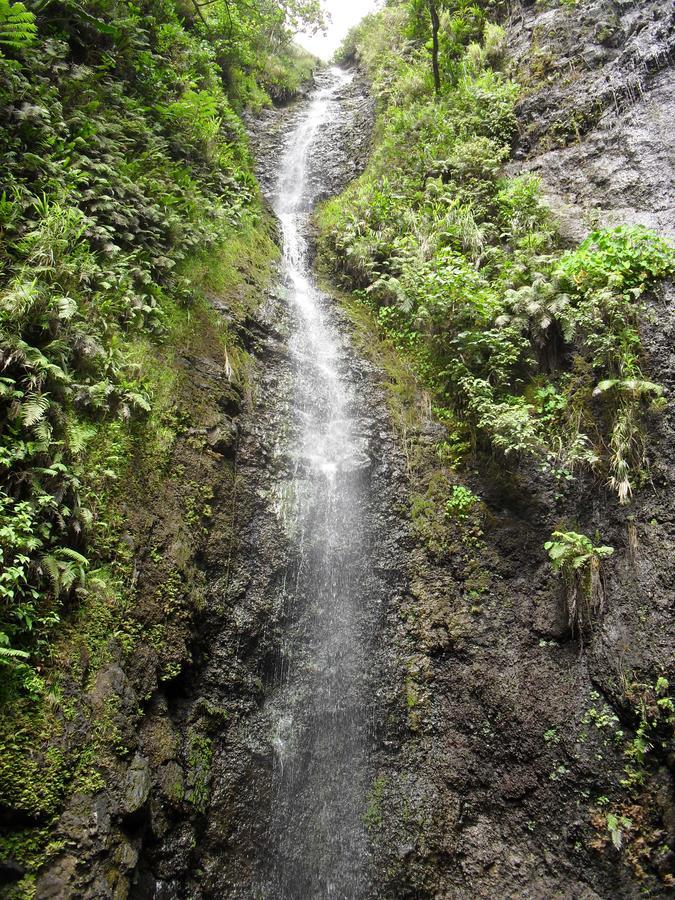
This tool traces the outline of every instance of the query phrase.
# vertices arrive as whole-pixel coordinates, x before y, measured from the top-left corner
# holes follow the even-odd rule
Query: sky
[[[340,45],[351,27],[358,23],[365,15],[377,8],[379,0],[323,0],[322,5],[331,18],[326,35],[319,33],[315,35],[300,34],[297,38],[298,43],[306,49],[325,60],[329,60]]]

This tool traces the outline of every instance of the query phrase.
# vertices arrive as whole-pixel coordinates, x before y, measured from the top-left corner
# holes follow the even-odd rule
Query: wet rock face
[[[363,470],[373,492],[368,524],[380,543],[373,584],[386,587],[377,645],[372,654],[374,751],[365,816],[370,837],[371,897],[459,898],[534,897],[632,898],[642,889],[639,877],[614,854],[601,817],[593,825],[589,811],[597,796],[614,791],[626,765],[621,748],[588,722],[589,712],[618,714],[626,731],[637,724],[620,700],[621,677],[672,670],[672,545],[667,525],[672,519],[672,421],[659,423],[654,439],[658,493],[634,509],[638,557],[629,561],[628,522],[597,485],[582,485],[567,510],[588,534],[597,529],[617,548],[616,565],[608,575],[609,605],[603,625],[584,652],[570,638],[561,591],[542,557],[542,543],[561,511],[527,470],[518,474],[518,504],[484,473],[472,485],[493,511],[482,536],[458,534],[456,545],[438,554],[411,533],[407,517],[410,499],[437,464],[434,446],[441,435],[430,422],[408,437],[426,460],[412,485],[391,431],[375,368],[350,350],[348,325],[334,307],[330,314],[341,341],[342,364],[362,387],[360,413],[371,465]],[[274,745],[264,701],[274,692],[286,631],[301,626],[286,610],[284,587],[298,562],[292,538],[278,516],[276,486],[290,476],[277,447],[286,434],[292,370],[287,347],[291,323],[283,294],[268,296],[251,328],[250,348],[258,359],[257,402],[237,426],[236,551],[230,556],[212,541],[203,554],[209,577],[206,612],[195,650],[195,664],[162,711],[149,718],[142,751],[150,755],[154,775],[142,855],[134,877],[132,896],[250,898],[260,860],[269,852],[269,824],[274,803]],[[317,152],[314,187],[320,193],[341,188],[353,170],[334,160],[361,159],[366,149],[363,124],[370,108],[357,81],[332,120],[359,141],[346,150],[331,130]],[[267,114],[252,130],[262,179],[269,191],[275,178],[283,135],[303,110],[291,107]],[[656,323],[645,331],[666,383],[675,373],[669,331]],[[671,774],[665,765],[654,814],[650,835],[672,819]],[[564,177],[585,177],[580,164],[550,183],[571,206],[578,202]],[[650,869],[648,887],[656,896],[665,889]],[[671,862],[666,841],[659,865],[666,871]],[[534,148],[526,166],[543,157]],[[575,151],[574,145],[545,153]]]
[[[232,523],[236,426],[232,419],[242,409],[241,397],[231,383],[218,336],[206,328],[195,331],[194,341],[176,364],[181,387],[176,396],[176,410],[184,410],[186,427],[172,445],[168,477],[163,471],[124,495],[125,541],[134,556],[132,613],[142,638],[129,655],[111,633],[100,670],[84,656],[70,673],[64,666],[64,692],[80,700],[83,711],[65,723],[57,748],[90,753],[93,733],[103,735],[95,756],[82,759],[86,773],[91,762],[101,777],[88,778],[52,822],[29,823],[49,827],[55,849],[36,880],[36,898],[123,898],[135,891],[142,897],[153,896],[155,879],[170,878],[184,870],[196,838],[190,821],[203,806],[208,784],[209,744],[201,722],[183,723],[176,712],[183,689],[180,672],[189,671],[199,653],[206,580],[222,578],[233,546]],[[171,834],[178,819],[185,823],[172,845],[172,854],[150,878],[142,861],[145,846]],[[15,880],[22,872],[11,865],[5,872],[6,881]]]
[[[161,788],[150,798],[150,820],[133,893],[137,897],[236,897],[269,896],[269,861],[277,838],[270,833],[276,809],[274,772],[279,770],[279,731],[274,704],[295,647],[301,647],[312,626],[311,598],[296,597],[302,559],[298,533],[284,510],[285,489],[308,475],[287,449],[298,426],[291,409],[298,362],[288,349],[295,323],[282,285],[264,301],[250,327],[249,349],[258,361],[252,407],[237,421],[235,522],[236,548],[226,557],[209,546],[205,560],[209,572],[206,611],[198,638],[195,666],[169,705],[173,740],[158,717],[152,727],[153,767],[159,767]],[[369,535],[371,567],[360,574],[367,630],[372,647],[368,657],[368,720],[376,732],[381,731],[387,705],[377,703],[377,685],[391,681],[391,660],[377,639],[391,598],[401,594],[405,576],[404,463],[391,429],[376,369],[352,350],[348,322],[327,296],[320,300],[322,313],[335,339],[340,377],[358,386],[358,406],[349,406],[360,448],[348,476],[361,486],[363,495],[358,534]],[[308,164],[307,195],[316,198],[338,191],[353,177],[366,154],[372,120],[372,104],[359,78],[330,98],[331,107]],[[269,196],[279,175],[279,158],[285,140],[308,106],[305,102],[268,112],[250,126],[262,183]],[[286,846],[301,845],[308,823],[298,816],[288,817]],[[183,796],[170,802],[174,755],[179,756],[184,774]],[[295,686],[302,696],[312,689],[311,667]],[[164,754],[157,749],[158,742],[168,744]]]
[[[321,142],[313,150],[310,188],[317,201],[336,195],[363,170],[367,159],[374,116],[375,103],[369,92],[367,82],[359,73],[355,73],[355,79],[334,97],[332,112],[323,129]],[[276,187],[279,158],[287,135],[304,111],[307,102],[306,98],[288,107],[263,111],[257,118],[250,118],[248,123],[252,149],[256,158],[258,178],[266,195],[271,197]]]
[[[146,807],[152,784],[152,780],[149,759],[136,753],[126,774],[123,791],[122,808],[122,815],[128,819],[134,817]]]
[[[626,743],[609,735],[633,737],[639,721],[623,690],[632,681],[653,683],[662,672],[675,684],[674,556],[675,418],[670,410],[650,423],[649,453],[653,482],[626,510],[598,483],[579,484],[560,506],[528,467],[517,472],[507,492],[503,473],[483,470],[469,475],[470,487],[490,506],[480,539],[466,530],[440,552],[421,541],[413,552],[410,591],[390,621],[391,653],[406,663],[405,684],[396,686],[408,706],[390,689],[391,723],[385,741],[390,753],[380,758],[373,839],[383,878],[378,897],[444,898],[541,897],[626,898],[669,895],[673,880],[673,758],[664,744],[652,758],[644,791],[625,791]],[[672,135],[674,100],[672,3],[582,0],[573,4],[513,3],[507,34],[512,64],[526,85],[518,111],[520,136],[510,174],[531,170],[541,177],[548,201],[570,243],[583,239],[595,224],[642,223],[672,237],[675,222]],[[571,637],[560,588],[546,564],[542,544],[563,517],[588,535],[599,531],[616,552],[607,570],[607,606],[590,642],[581,648]],[[673,288],[669,284],[653,299],[641,330],[651,376],[671,394],[675,387]],[[422,495],[439,469],[420,429],[416,448],[423,458],[410,489]],[[621,853],[613,847],[607,831],[607,809],[622,807],[633,826]]]
[[[675,161],[672,150],[672,125],[675,115],[675,93],[673,89],[673,54],[675,50],[675,11],[669,0],[619,0],[587,0],[550,9],[514,3],[508,29],[510,53],[519,79],[525,83],[525,94],[518,107],[519,137],[515,163],[509,167],[511,171],[531,171],[541,177],[549,201],[570,241],[582,239],[594,224],[641,223],[669,236],[675,235]]]

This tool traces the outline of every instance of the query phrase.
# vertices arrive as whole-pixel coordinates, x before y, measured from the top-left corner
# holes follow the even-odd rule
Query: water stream
[[[297,557],[286,588],[287,600],[285,641],[269,706],[270,724],[275,752],[273,802],[269,831],[270,858],[265,861],[260,893],[267,898],[355,898],[367,895],[367,844],[363,817],[368,787],[368,765],[370,745],[368,652],[373,638],[367,586],[371,536],[363,513],[368,501],[368,469],[367,438],[359,424],[357,396],[342,338],[332,323],[327,304],[312,278],[307,233],[317,190],[311,163],[317,142],[339,105],[339,93],[354,76],[335,68],[323,74],[309,104],[303,108],[288,137],[272,202],[283,232],[283,270],[293,325],[289,345],[293,375],[290,408],[291,427],[285,452],[290,455],[292,477],[279,486],[279,510],[292,537]]]

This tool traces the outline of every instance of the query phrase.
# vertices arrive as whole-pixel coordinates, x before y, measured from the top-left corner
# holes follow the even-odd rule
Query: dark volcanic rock
[[[122,803],[122,814],[127,817],[135,816],[144,808],[148,800],[152,784],[150,765],[148,758],[136,753],[126,775]]]
[[[673,88],[673,54],[675,50],[675,10],[669,0],[620,0],[587,0],[543,10],[538,5],[513,4],[508,32],[510,52],[518,77],[525,82],[524,96],[518,108],[520,150],[515,156],[525,160],[509,166],[510,171],[531,171],[541,177],[548,201],[558,219],[563,233],[572,241],[582,239],[595,224],[641,223],[670,236],[675,236],[675,157],[673,153],[672,125],[675,115],[675,92]]]

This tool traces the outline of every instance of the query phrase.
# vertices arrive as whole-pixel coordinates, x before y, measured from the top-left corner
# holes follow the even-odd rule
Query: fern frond
[[[11,660],[17,659],[28,659],[29,655],[27,652],[12,648],[6,647],[0,647],[0,664],[7,663]]]
[[[57,559],[51,555],[44,555],[41,560],[41,566],[43,567],[51,581],[55,593],[60,593],[61,579],[61,568]]]
[[[79,423],[71,423],[67,430],[68,446],[71,453],[78,456],[87,446],[96,434],[96,429],[91,425]]]
[[[56,304],[58,312],[58,318],[61,320],[66,321],[72,318],[77,311],[77,304],[75,300],[68,296],[61,296],[56,300]]]
[[[23,3],[18,2],[11,5],[7,0],[0,0],[0,47],[4,46],[11,50],[18,51],[30,46],[33,42],[37,34],[34,15],[28,11]]]
[[[44,394],[41,395],[31,394],[20,404],[19,410],[19,414],[24,426],[29,427],[35,426],[43,420],[50,406],[50,401],[48,395]]]
[[[89,560],[84,556],[71,548],[60,548],[58,551],[60,557],[65,557],[77,563],[83,567],[87,567],[89,564]]]
[[[152,408],[150,403],[147,397],[137,392],[127,391],[125,397],[131,404],[132,406],[145,412],[150,412]]]

